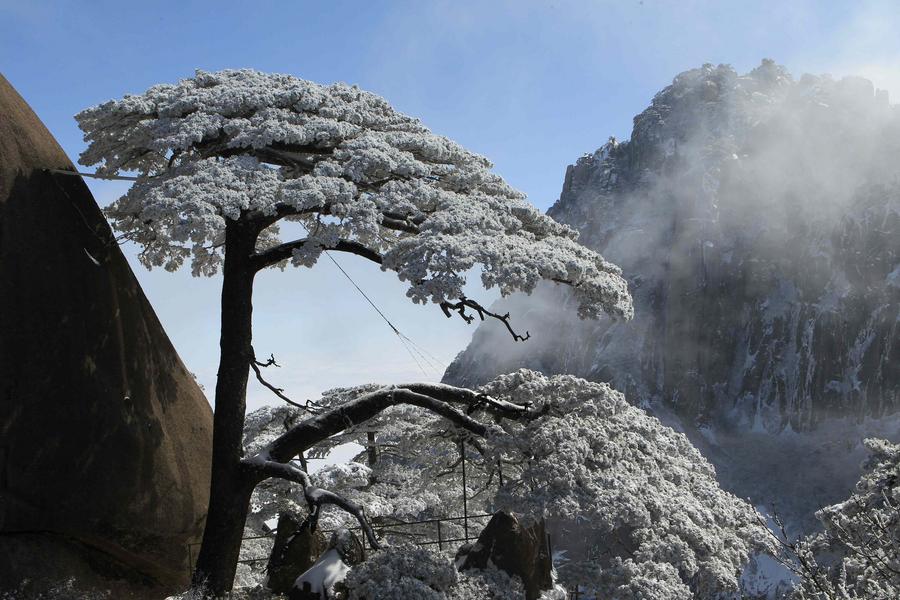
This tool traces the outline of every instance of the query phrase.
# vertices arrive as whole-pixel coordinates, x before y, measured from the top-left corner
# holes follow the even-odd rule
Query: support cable
[[[375,311],[394,333],[400,341],[421,372],[428,378],[429,374],[423,365],[427,365],[435,374],[440,375],[441,362],[404,334],[387,317],[384,313],[331,254],[326,248],[323,252]],[[299,223],[307,233],[309,236],[309,231],[303,223]]]
[[[427,378],[428,374],[423,364],[439,375],[446,365],[403,333],[390,321],[379,307],[374,302],[360,287],[347,272],[327,250],[323,251],[344,276],[371,306],[398,337],[406,350],[418,367]],[[46,171],[57,174],[72,176],[87,177],[105,180],[117,180],[136,181],[140,178],[134,176],[108,175],[60,169],[45,169]],[[308,229],[303,224],[298,223],[306,230],[309,235]]]

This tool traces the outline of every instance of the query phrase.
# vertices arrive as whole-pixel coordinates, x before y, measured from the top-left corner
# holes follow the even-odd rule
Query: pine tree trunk
[[[209,592],[220,595],[232,588],[250,497],[256,481],[241,469],[243,431],[246,405],[246,390],[252,352],[252,288],[255,273],[250,263],[258,232],[252,223],[228,220],[226,227],[221,309],[220,359],[215,396],[211,484],[208,514],[201,546],[191,585],[204,584]]]

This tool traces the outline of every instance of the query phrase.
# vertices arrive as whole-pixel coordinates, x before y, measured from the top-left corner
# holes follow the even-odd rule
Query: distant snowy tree
[[[76,118],[89,144],[79,160],[105,174],[136,171],[139,179],[107,212],[116,230],[143,247],[139,259],[147,266],[174,270],[189,261],[196,276],[222,272],[220,360],[216,390],[210,507],[193,580],[219,594],[231,588],[251,492],[260,481],[274,476],[304,483],[306,501],[313,507],[334,503],[363,518],[360,508],[311,484],[306,473],[287,462],[299,452],[354,424],[371,418],[387,407],[405,403],[424,407],[481,436],[489,430],[458,410],[482,402],[481,396],[465,390],[420,386],[375,393],[322,412],[296,425],[268,454],[244,458],[241,446],[249,368],[260,368],[252,347],[252,291],[255,274],[268,267],[312,266],[325,250],[353,253],[390,270],[410,285],[407,294],[415,303],[435,303],[448,315],[495,317],[519,340],[506,315],[495,315],[462,293],[467,271],[479,266],[484,287],[498,287],[503,294],[532,290],[541,279],[572,286],[582,317],[596,317],[603,313],[631,318],[631,299],[619,269],[576,242],[576,233],[539,212],[489,168],[491,162],[428,130],[418,120],[394,111],[383,98],[344,84],[324,86],[285,75],[230,70],[216,73],[201,72],[174,85],[165,84],[82,111]],[[286,221],[299,224],[307,233],[299,239],[280,240],[279,224]],[[525,408],[494,404],[496,412],[525,413]]]
[[[847,500],[820,510],[815,514],[824,527],[824,531],[795,543],[789,543],[783,538],[785,562],[799,578],[795,596],[798,600],[835,600],[900,598],[900,446],[881,439],[868,439],[864,441],[870,453],[854,492]]]

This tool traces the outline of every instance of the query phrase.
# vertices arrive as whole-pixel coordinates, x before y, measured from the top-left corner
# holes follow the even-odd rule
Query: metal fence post
[[[464,513],[464,536],[467,544],[469,540],[468,518],[467,503],[467,493],[466,470],[466,458],[465,443],[463,439],[460,443],[462,468],[462,494]]]
[[[374,431],[367,431],[367,446],[368,462],[368,466],[373,468],[377,462],[377,449],[375,433]]]

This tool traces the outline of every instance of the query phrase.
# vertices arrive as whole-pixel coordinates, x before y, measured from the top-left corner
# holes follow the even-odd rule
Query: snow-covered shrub
[[[657,600],[679,600],[691,597],[692,593],[688,586],[682,581],[676,568],[670,564],[651,562],[636,562],[630,559],[624,560],[616,558],[611,568],[606,570],[602,579],[601,589],[609,590],[610,597],[620,600],[640,600],[650,598]],[[710,598],[715,596],[700,596]]]
[[[256,586],[252,588],[241,588],[229,593],[226,600],[286,600],[286,596],[279,594],[274,594],[270,591],[260,586]],[[167,597],[165,600],[209,600],[210,596],[210,592],[201,586],[200,588],[192,588],[179,594]]]
[[[661,424],[659,420],[625,401],[624,396],[606,384],[589,382],[567,375],[548,377],[533,371],[522,370],[500,377],[480,389],[493,397],[532,405],[539,419],[501,421],[505,433],[492,438],[488,447],[497,459],[507,460],[506,481],[497,496],[498,506],[528,515],[560,517],[579,522],[596,531],[607,559],[596,559],[603,594],[613,595],[633,584],[640,590],[656,579],[671,595],[686,588],[703,598],[738,590],[738,577],[749,556],[758,551],[775,551],[754,507],[719,488],[714,469],[684,435]]]
[[[497,570],[473,570],[460,573],[450,558],[443,554],[415,546],[391,546],[375,553],[351,571],[344,583],[348,600],[520,600],[525,597],[521,582]]]
[[[855,491],[847,500],[820,510],[815,514],[824,527],[824,531],[787,547],[787,560],[800,579],[796,592],[796,598],[806,600],[839,600],[879,598],[900,598],[900,446],[881,439],[866,439],[864,443],[870,452]]]
[[[740,571],[754,552],[775,550],[753,507],[719,488],[713,468],[683,435],[661,424],[658,419],[633,406],[609,386],[563,375],[550,377],[524,370],[500,377],[478,390],[497,401],[529,406],[529,417],[495,419],[482,409],[471,410],[471,416],[493,425],[484,440],[471,439],[468,478],[470,489],[481,488],[482,494],[469,504],[469,511],[495,507],[534,517],[555,517],[579,524],[583,533],[591,535],[602,551],[585,564],[569,563],[559,572],[564,583],[593,585],[602,593],[637,597],[651,589],[665,597],[675,597],[684,592],[708,598],[738,590]],[[379,439],[389,439],[392,452],[370,469],[361,465],[328,469],[319,480],[365,507],[374,507],[374,515],[400,516],[405,500],[424,499],[429,491],[439,497],[435,506],[460,510],[459,477],[441,477],[458,458],[458,445],[445,422],[415,407],[399,407],[386,410],[366,425],[379,429]],[[321,400],[325,406],[339,405],[356,397],[352,390],[339,390]],[[428,578],[423,575],[401,585],[416,586]],[[503,468],[503,486],[496,474],[499,463]]]

